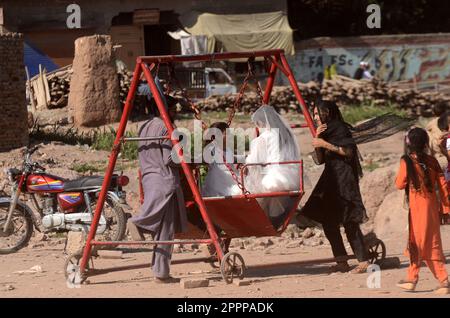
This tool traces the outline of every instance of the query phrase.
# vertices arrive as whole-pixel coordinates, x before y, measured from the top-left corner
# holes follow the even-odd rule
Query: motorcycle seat
[[[83,177],[73,180],[69,180],[64,183],[64,190],[67,191],[72,191],[90,189],[94,188],[101,187],[103,182],[104,178],[100,176],[85,176],[87,177]]]

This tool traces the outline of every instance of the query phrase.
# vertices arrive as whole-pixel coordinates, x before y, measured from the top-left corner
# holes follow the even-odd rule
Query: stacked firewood
[[[358,105],[364,102],[369,102],[378,106],[382,106],[390,104],[394,104],[405,110],[412,115],[431,116],[433,107],[442,104],[450,108],[450,96],[436,91],[422,91],[416,90],[412,87],[408,88],[403,88],[397,87],[394,82],[389,84],[376,79],[370,81],[366,80],[355,80],[341,76],[337,76],[331,80],[325,80],[320,91],[324,99],[334,100],[340,104],[351,105]]]
[[[127,96],[130,86],[133,75],[133,72],[131,72],[127,70],[120,70],[118,73],[120,87],[119,90],[119,96],[121,105],[124,105],[126,101]]]
[[[70,78],[72,74],[72,66],[69,65],[48,73],[44,70],[41,69],[39,73],[30,79],[29,83],[27,83],[30,95],[30,101],[33,99],[32,105],[37,104],[37,109],[47,109],[59,108],[67,106],[70,87]]]
[[[67,106],[70,87],[70,81],[71,69],[66,69],[66,70],[52,74],[47,77],[50,94],[50,103],[46,106],[51,109],[52,108],[59,108]]]

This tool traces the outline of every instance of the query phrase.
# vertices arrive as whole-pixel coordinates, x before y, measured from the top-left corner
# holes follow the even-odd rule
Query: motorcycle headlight
[[[11,182],[15,182],[17,178],[18,174],[18,170],[13,168],[9,168],[4,170],[7,176],[9,181]]]

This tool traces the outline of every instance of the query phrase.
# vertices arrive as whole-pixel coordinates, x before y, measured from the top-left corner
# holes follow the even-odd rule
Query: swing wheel
[[[207,246],[209,255],[208,255],[211,259],[211,261],[207,263],[214,269],[219,269],[220,267],[220,263],[218,263],[217,252],[214,246],[214,245],[211,244]],[[231,239],[221,239],[220,244],[222,248],[223,253],[226,254],[229,252],[229,244],[230,246]]]
[[[225,254],[221,262],[220,271],[221,269],[221,274],[223,278],[227,284],[231,284],[236,276],[241,280],[244,278],[246,268],[245,263],[243,257],[239,253],[235,252],[229,252]]]
[[[380,264],[386,257],[386,247],[383,241],[377,238],[378,239],[376,239],[369,243],[368,250],[369,257],[372,264]]]
[[[66,260],[64,266],[64,273],[66,281],[68,286],[73,287],[80,285],[85,282],[88,276],[87,273],[90,269],[89,261],[87,264],[85,270],[82,274],[80,270],[80,265],[83,254],[81,250],[70,255]],[[92,261],[92,257],[90,260]],[[93,262],[92,267],[93,269]]]

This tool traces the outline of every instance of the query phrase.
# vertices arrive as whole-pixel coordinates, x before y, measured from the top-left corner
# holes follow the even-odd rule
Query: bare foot
[[[338,262],[337,264],[330,267],[329,270],[330,273],[338,272],[345,273],[350,271],[350,267],[347,262]]]

